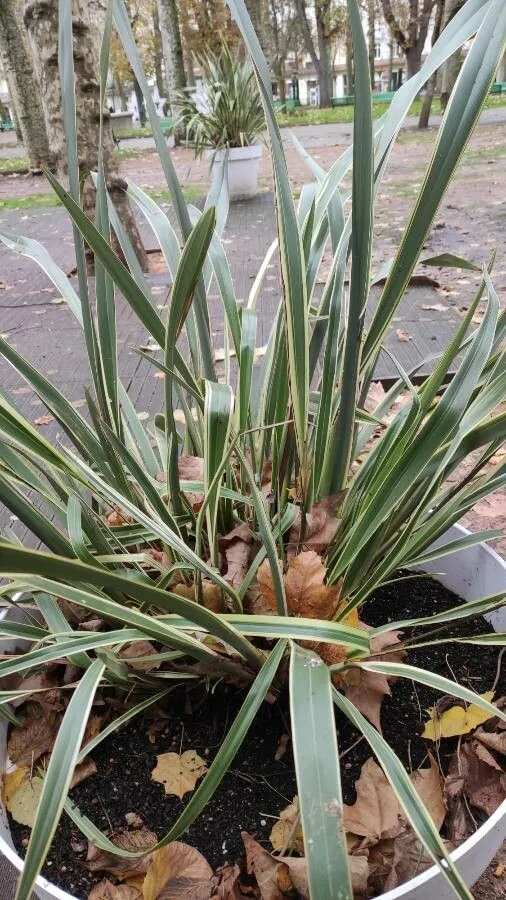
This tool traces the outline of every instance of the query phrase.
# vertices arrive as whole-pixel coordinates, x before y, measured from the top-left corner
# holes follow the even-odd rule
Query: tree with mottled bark
[[[445,111],[449,98],[455,84],[463,62],[463,53],[461,47],[445,62],[442,69],[440,102],[441,112]],[[465,0],[446,0],[444,7],[444,15],[443,24],[445,28],[456,14],[460,10],[464,4]]]
[[[19,16],[12,0],[0,0],[0,57],[3,69],[7,76],[11,101],[14,108],[16,121],[28,159],[30,169],[37,172],[42,164],[51,167],[51,160],[43,113],[40,101],[40,92],[36,82],[32,64],[24,36],[19,26]]]
[[[163,52],[164,57],[169,109],[173,122],[177,119],[177,115],[174,100],[178,93],[186,87],[186,79],[177,0],[157,0],[158,6]],[[173,135],[177,145],[185,132],[174,126]]]
[[[368,39],[368,53],[371,90],[375,89],[375,25],[376,11],[376,4],[375,0],[367,0],[367,17]]]
[[[158,3],[154,2],[152,8],[152,15],[154,42],[154,65],[155,77],[158,93],[160,97],[167,97],[167,87],[164,80],[163,63],[163,46],[160,25]]]
[[[423,49],[427,38],[431,17],[436,4],[437,0],[403,0],[395,7],[391,0],[380,0],[385,20],[394,39],[403,51],[406,59],[407,77],[411,77],[419,71],[421,66]]]
[[[344,8],[335,4],[330,0],[314,0],[314,18],[316,26],[316,44],[308,13],[307,0],[295,0],[298,16],[298,20],[305,49],[310,58],[318,76],[320,97],[320,107],[330,107],[333,93],[332,50],[333,41],[345,32]]]
[[[418,129],[423,129],[428,127],[429,123],[431,109],[437,81],[437,71],[432,74],[426,85],[425,94],[423,101],[418,124]],[[437,0],[436,6],[434,26],[432,36],[432,47],[435,44],[441,32],[442,21],[445,4],[445,0]]]
[[[72,0],[73,25],[78,163],[81,175],[86,177],[83,200],[84,209],[91,218],[94,214],[95,190],[88,173],[97,170],[101,116],[104,124],[102,147],[106,183],[111,199],[115,206],[143,267],[147,268],[147,258],[126,192],[126,184],[119,171],[119,157],[113,139],[108,113],[100,107],[99,60],[107,0]],[[67,169],[66,144],[62,111],[62,98],[58,64],[58,0],[25,0],[24,19],[33,52],[33,57],[40,87],[40,93],[50,148],[59,176],[65,176]]]

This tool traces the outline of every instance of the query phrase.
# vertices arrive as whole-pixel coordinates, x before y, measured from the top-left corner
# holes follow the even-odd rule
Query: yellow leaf
[[[279,819],[272,828],[269,838],[274,850],[286,852],[288,850],[304,854],[304,846],[302,830],[300,823],[298,797],[295,797],[292,803],[281,812]]]
[[[213,872],[206,860],[195,848],[180,842],[175,841],[153,853],[143,885],[143,900],[180,900],[184,897],[188,900],[207,900],[213,892],[212,887],[212,878]]]
[[[23,783],[28,780],[30,769],[26,766],[17,766],[4,774],[3,779],[3,800],[5,805],[8,806],[11,798],[19,789]]]
[[[476,704],[471,704],[466,708],[459,706],[454,706],[439,714],[436,706],[429,709],[430,718],[426,724],[421,737],[434,741],[455,736],[467,734],[494,716]],[[488,691],[481,695],[482,699],[490,702],[494,696],[494,691]]]
[[[36,813],[43,785],[43,780],[37,776],[29,780],[24,781],[18,789],[12,796],[7,804],[7,808],[16,822],[32,828],[34,823]]]
[[[207,770],[207,766],[204,760],[193,750],[187,750],[180,755],[173,752],[157,755],[157,765],[152,772],[152,780],[163,783],[166,794],[174,794],[182,799],[185,793],[193,790],[197,781]]]

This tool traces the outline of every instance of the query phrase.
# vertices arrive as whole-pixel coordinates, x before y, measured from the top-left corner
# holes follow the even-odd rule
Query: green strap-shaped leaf
[[[106,666],[98,659],[87,669],[73,695],[61,724],[44,779],[43,786],[22,870],[16,891],[15,900],[29,900],[37,877],[42,867],[61,816],[72,779],[80,747],[95,694]]]
[[[332,701],[330,671],[317,654],[303,649],[296,644],[292,644],[290,662],[290,702],[293,748],[301,822],[303,833],[310,896],[316,900],[352,900],[353,895],[348,867],[346,839],[343,823],[343,802],[335,722]]]

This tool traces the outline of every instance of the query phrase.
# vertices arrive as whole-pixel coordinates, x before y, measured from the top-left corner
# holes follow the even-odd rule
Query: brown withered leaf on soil
[[[64,709],[62,693],[59,689],[60,681],[54,672],[43,671],[27,678],[17,675],[8,679],[1,679],[2,689],[9,690],[32,690],[35,692],[11,701],[11,706],[16,707],[31,700],[39,704],[46,715]]]
[[[403,329],[397,329],[396,331],[396,335],[399,341],[404,342],[408,342],[412,340],[412,336],[407,332]]]
[[[202,579],[202,595],[203,605],[208,609],[214,612],[226,612],[226,604],[224,596],[219,586],[207,579]],[[171,588],[173,593],[191,600],[196,601],[194,584],[179,583]]]
[[[329,619],[335,614],[340,598],[340,585],[328,586],[324,583],[326,569],[320,556],[313,550],[300,552],[289,560],[285,578],[286,599],[289,613],[302,617]]]
[[[430,766],[413,772],[410,776],[412,783],[432,818],[438,830],[441,830],[446,814],[446,807],[443,794],[443,782],[438,764],[430,752],[429,757]]]
[[[367,839],[368,843],[374,844],[385,838],[393,838],[402,832],[401,808],[390,784],[383,771],[371,756],[362,767],[360,776],[355,785],[357,800],[352,806],[344,805],[344,824],[346,831]]]
[[[506,730],[489,732],[481,727],[474,732],[474,738],[484,745],[490,750],[502,755],[506,755]]]
[[[155,660],[152,662],[134,662],[135,658],[155,655],[157,652],[152,643],[146,640],[137,640],[126,645],[119,651],[119,658],[123,660],[133,669],[137,671],[142,671],[149,672],[159,668],[161,663]]]
[[[451,797],[465,796],[470,804],[484,812],[487,816],[491,816],[506,797],[506,775],[502,766],[498,764],[491,754],[484,756],[483,752],[484,746],[474,739],[460,744],[453,756],[445,783],[445,791],[450,793]]]
[[[133,519],[129,514],[119,508],[113,508],[111,512],[106,516],[106,520],[109,526],[115,527],[124,525],[132,523]]]
[[[42,717],[27,719],[23,724],[12,729],[7,746],[7,754],[11,761],[20,766],[26,765],[30,766],[42,756],[52,750],[56,736],[56,727],[51,718]]]
[[[301,519],[300,511],[294,523],[289,532],[286,547],[287,557],[295,555],[301,542],[303,548],[323,553],[334,538],[338,525],[337,513],[346,492],[339,492],[322,500],[313,506],[306,516],[306,527],[302,542],[300,541]]]
[[[280,761],[284,756],[286,752],[288,744],[290,740],[290,734],[284,733],[280,737],[274,758],[276,761]]]
[[[97,767],[95,763],[92,759],[88,758],[75,767],[70,787],[70,791],[89,777],[97,772]]]
[[[249,527],[245,524],[240,524],[226,535],[219,537],[218,543],[219,549],[224,556],[227,564],[227,568],[223,576],[236,590],[239,590],[244,580],[248,567],[254,536]]]
[[[384,675],[363,670],[358,670],[359,678],[349,683],[345,683],[343,690],[346,697],[357,706],[357,707],[377,729],[381,734],[381,727],[380,718],[381,706],[384,696],[391,694],[389,683],[390,679]],[[392,631],[387,634],[377,635],[371,639],[371,657],[376,661],[402,661],[405,655],[403,650],[383,652],[399,643],[400,631]]]
[[[137,888],[124,884],[116,885],[106,879],[104,879],[92,889],[88,896],[88,900],[142,900],[142,894]]]
[[[423,872],[433,864],[433,860],[424,850],[415,833],[411,829],[405,828],[396,838],[383,840],[369,850],[368,860],[370,871],[368,885],[371,897],[384,893],[404,884],[414,876]]]
[[[197,754],[195,750],[189,749],[180,754],[172,752],[157,755],[157,764],[151,775],[152,779],[164,785],[166,794],[174,794],[182,799],[185,793],[193,791],[199,778],[203,776],[207,770],[206,762]]]
[[[194,848],[176,841],[156,851],[152,854],[144,881],[143,888],[143,900],[209,900],[213,892],[213,871],[202,854]]]
[[[157,843],[157,835],[145,828],[134,831],[126,830],[113,835],[112,840],[119,848],[131,852],[145,852],[146,855],[136,858],[128,858],[119,856],[100,849],[90,841],[88,844],[88,851],[85,865],[91,871],[106,871],[121,881],[145,875],[147,871],[151,854],[151,850]]]
[[[300,900],[309,900],[309,893],[306,862],[305,858],[295,858],[290,856],[276,857],[269,853],[253,838],[247,832],[242,832],[242,837],[246,852],[247,869],[256,879],[260,893],[261,900],[282,900],[286,897],[296,897]],[[353,893],[356,900],[367,896],[367,881],[369,870],[367,859],[363,856],[348,858]]]
[[[251,613],[259,615],[277,612],[276,598],[270,565],[267,559],[260,564],[257,574],[258,595],[252,600],[249,608]]]
[[[204,462],[203,458],[191,456],[180,456],[178,459],[178,470],[180,479],[185,481],[204,482]],[[200,509],[205,495],[201,492],[185,492],[184,496],[191,507],[196,512]],[[165,475],[162,475],[161,481],[165,481]]]
[[[304,854],[304,845],[302,829],[300,822],[298,798],[297,795],[290,805],[281,811],[279,818],[273,827],[270,833],[269,839],[274,850],[279,852],[288,851]]]
[[[82,743],[82,747],[86,746],[86,744],[99,734],[102,728],[106,718],[106,715],[96,714],[91,714],[88,718]]]
[[[238,864],[231,865],[227,864],[218,868],[214,875],[214,893],[211,900],[241,900],[246,895],[242,892],[240,883],[241,877],[241,870]],[[254,896],[252,890],[248,892],[250,897]]]

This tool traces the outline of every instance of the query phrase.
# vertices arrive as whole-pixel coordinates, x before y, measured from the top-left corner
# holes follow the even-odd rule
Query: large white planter
[[[438,581],[468,602],[506,589],[506,562],[484,543],[424,566],[424,571],[436,573]],[[491,818],[453,853],[452,857],[466,883],[471,887],[484,871],[506,837],[506,800]],[[379,900],[454,900],[454,894],[436,865],[422,874],[399,887],[382,895]],[[0,895],[3,900],[10,900],[14,897],[16,876],[24,864],[13,848],[4,807],[0,805],[0,855]],[[37,881],[37,896],[42,900],[77,900],[66,892],[50,884],[45,878],[39,877]],[[506,631],[506,605],[486,617],[496,631]],[[0,720],[0,772],[5,764],[7,723]],[[452,527],[440,541],[444,542],[468,534],[467,530],[458,525]],[[8,642],[4,641],[3,648],[8,649]]]
[[[242,200],[249,199],[257,194],[259,170],[263,147],[260,143],[249,146],[228,149],[228,184],[230,200]],[[212,155],[212,173],[213,181],[220,177],[220,166],[223,160],[225,151],[218,151]]]

